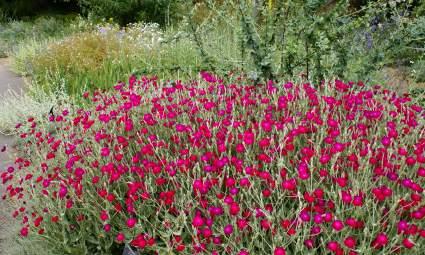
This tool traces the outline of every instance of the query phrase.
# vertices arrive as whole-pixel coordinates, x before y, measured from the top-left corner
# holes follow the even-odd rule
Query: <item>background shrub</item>
[[[120,24],[124,25],[138,21],[153,22],[163,25],[169,25],[177,21],[180,17],[182,11],[183,11],[182,5],[187,1],[175,0],[79,0],[80,5],[84,13],[93,15],[94,17],[102,19],[102,18],[111,19],[111,18]]]

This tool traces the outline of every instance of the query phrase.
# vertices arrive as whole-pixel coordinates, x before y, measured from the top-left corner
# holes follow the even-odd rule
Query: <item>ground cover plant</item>
[[[315,85],[303,82],[290,82],[257,84],[243,75],[231,74],[226,82],[212,74],[203,72],[199,81],[184,82],[179,81],[161,82],[155,77],[130,77],[127,83],[119,82],[112,92],[98,91],[82,95],[94,105],[83,109],[74,108],[58,109],[46,116],[49,120],[30,118],[16,126],[21,142],[15,166],[0,175],[7,192],[2,198],[12,200],[17,205],[13,217],[22,222],[21,237],[46,242],[53,252],[64,254],[118,254],[126,244],[142,254],[384,254],[402,253],[419,254],[424,248],[425,231],[423,189],[425,173],[425,111],[420,106],[412,104],[410,98],[380,87],[357,82],[329,81]]]

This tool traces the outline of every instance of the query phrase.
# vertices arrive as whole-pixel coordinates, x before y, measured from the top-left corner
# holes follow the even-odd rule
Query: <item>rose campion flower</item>
[[[65,198],[68,192],[68,191],[67,187],[66,187],[62,185],[60,188],[59,192],[59,196],[61,199]]]
[[[124,234],[120,232],[121,233],[118,233],[116,237],[116,241],[119,243],[121,243],[125,241],[125,235]]]
[[[110,152],[109,148],[105,148],[107,147],[101,149],[101,156],[105,157],[109,156]]]
[[[137,219],[133,218],[129,218],[126,223],[128,228],[132,228],[136,225],[137,221]]]
[[[224,233],[227,235],[231,235],[233,232],[233,226],[229,224],[225,226],[224,229]]]
[[[193,219],[192,224],[195,227],[199,227],[203,226],[204,222],[202,218],[203,217],[197,216],[196,215]]]
[[[274,250],[273,254],[276,255],[286,255],[286,252],[284,248],[282,247],[276,247]]]
[[[23,227],[20,231],[20,235],[23,237],[27,237],[29,233],[29,231],[28,227]]]

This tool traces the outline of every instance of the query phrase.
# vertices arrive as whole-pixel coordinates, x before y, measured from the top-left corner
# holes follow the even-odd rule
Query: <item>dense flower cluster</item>
[[[128,244],[146,254],[301,254],[309,251],[318,254],[350,254],[411,252],[418,253],[423,249],[425,234],[425,204],[423,199],[425,170],[425,112],[421,107],[411,104],[408,95],[401,96],[377,86],[370,88],[361,83],[345,83],[338,80],[315,86],[310,84],[272,83],[251,85],[242,77],[233,77],[226,83],[211,74],[203,72],[201,81],[184,84],[179,81],[161,84],[154,78],[130,76],[129,82],[116,84],[114,93],[97,92],[83,95],[95,105],[89,109],[66,111],[50,117],[52,133],[38,127],[37,119],[28,119],[29,132],[21,132],[20,157],[16,158],[17,169],[11,167],[0,176],[7,189],[6,197],[20,203],[13,216],[22,220],[21,236],[37,234],[72,254],[71,247],[81,247],[92,254],[106,253]]]

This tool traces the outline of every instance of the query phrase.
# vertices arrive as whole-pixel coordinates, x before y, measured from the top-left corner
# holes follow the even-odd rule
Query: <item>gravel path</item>
[[[24,87],[24,82],[22,78],[14,73],[10,71],[8,64],[8,59],[0,59],[0,95],[4,95],[9,89],[14,90],[18,92]],[[5,145],[10,148],[13,144],[13,138],[0,134],[0,149]],[[0,171],[11,162],[10,158],[8,157],[7,153],[0,152]]]
[[[7,203],[2,200],[0,195],[0,255],[4,255],[19,254],[19,248],[17,245],[13,245],[13,238],[16,233],[16,226],[12,220]],[[10,71],[8,59],[0,59],[0,95],[4,95],[9,89],[19,92],[24,88],[24,80],[14,73]],[[13,164],[13,156],[8,154],[12,151],[14,141],[13,137],[7,136],[0,134],[0,173]],[[0,182],[0,194],[3,194],[4,188]],[[6,145],[6,152],[1,152],[1,149]]]

